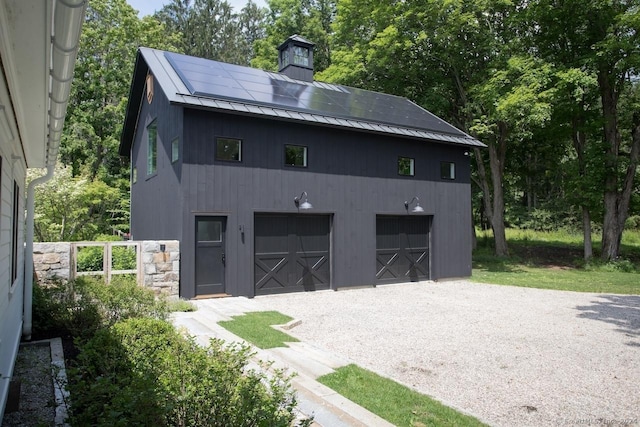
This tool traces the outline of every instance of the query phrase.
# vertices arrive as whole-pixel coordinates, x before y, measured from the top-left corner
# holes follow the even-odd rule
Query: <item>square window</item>
[[[291,166],[302,167],[307,167],[307,146],[289,145],[285,145],[285,165]]]
[[[406,157],[398,157],[398,174],[404,176],[414,176],[415,172],[414,167],[414,159]]]
[[[179,138],[175,137],[172,141],[171,146],[171,155],[172,163],[174,163],[179,160]]]
[[[451,162],[441,162],[441,179],[455,180],[455,163]]]
[[[157,170],[157,124],[155,119],[147,126],[148,140],[147,163],[147,175],[153,175]]]
[[[231,161],[242,162],[242,157],[241,153],[242,151],[242,140],[233,138],[216,138],[216,152],[215,156],[216,160]]]

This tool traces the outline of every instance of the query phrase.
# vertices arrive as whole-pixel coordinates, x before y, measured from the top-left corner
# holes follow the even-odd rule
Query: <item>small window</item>
[[[441,162],[441,179],[455,180],[455,163],[449,162]]]
[[[398,174],[404,176],[414,176],[415,173],[414,168],[414,159],[406,157],[398,157]]]
[[[149,124],[147,128],[148,136],[147,168],[147,175],[151,175],[157,172],[157,124],[155,120]]]
[[[285,145],[285,164],[289,166],[303,167],[307,167],[307,146]]]
[[[242,140],[238,139],[230,138],[216,138],[216,154],[215,156],[216,160],[231,161],[242,162]]]
[[[179,138],[175,137],[172,141],[171,146],[171,155],[172,163],[174,163],[179,160]]]
[[[134,166],[132,169],[131,176],[132,183],[134,183],[134,185],[137,181],[137,167]]]

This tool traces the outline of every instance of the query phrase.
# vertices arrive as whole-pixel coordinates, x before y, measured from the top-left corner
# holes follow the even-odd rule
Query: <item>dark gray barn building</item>
[[[313,81],[313,44],[295,35],[280,46],[280,74],[146,48],[138,52],[119,153],[131,157],[131,230],[133,239],[178,239],[181,243],[180,295],[186,297],[221,294],[251,296],[263,294],[471,276],[470,148],[484,145],[404,98],[349,87]]]

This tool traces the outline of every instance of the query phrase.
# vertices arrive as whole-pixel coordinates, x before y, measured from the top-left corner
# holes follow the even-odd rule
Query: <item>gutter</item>
[[[28,340],[31,338],[32,328],[33,272],[33,243],[34,233],[35,187],[49,180],[53,175],[56,163],[74,72],[75,63],[79,46],[80,31],[84,20],[87,0],[51,0],[53,5],[49,74],[48,113],[48,138],[46,142],[46,160],[47,174],[33,180],[28,186],[26,202],[27,206],[25,250],[24,298],[23,315],[23,337]]]

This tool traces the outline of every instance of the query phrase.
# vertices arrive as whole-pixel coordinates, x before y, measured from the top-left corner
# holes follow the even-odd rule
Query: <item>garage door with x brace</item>
[[[426,280],[430,279],[429,260],[429,231],[430,217],[424,216],[376,216],[376,278],[381,282],[396,282]]]
[[[255,281],[255,294],[260,295],[299,291],[307,291],[330,288],[330,268],[329,249],[330,217],[326,215],[255,214],[255,252],[254,259]]]

